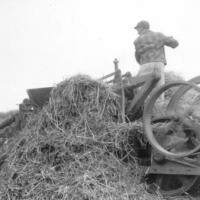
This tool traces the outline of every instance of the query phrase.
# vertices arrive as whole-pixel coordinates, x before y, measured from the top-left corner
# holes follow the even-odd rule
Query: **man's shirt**
[[[172,48],[174,48],[178,46],[178,41],[176,40],[172,37],[168,37],[164,35],[161,33],[155,32],[148,30],[143,34],[141,35],[134,41],[135,49],[135,55],[137,62],[141,65],[146,63],[155,62],[163,62],[166,66],[166,60],[164,46],[168,46]]]

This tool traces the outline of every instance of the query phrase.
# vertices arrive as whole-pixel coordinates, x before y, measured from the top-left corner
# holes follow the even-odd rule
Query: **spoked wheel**
[[[177,152],[173,152],[163,147],[157,140],[153,132],[152,125],[152,118],[153,108],[157,100],[161,94],[167,90],[172,87],[183,86],[189,86],[192,88],[194,88],[200,92],[200,90],[197,86],[192,83],[181,81],[183,82],[176,82],[165,85],[160,88],[154,92],[147,103],[144,108],[143,119],[144,131],[148,140],[152,146],[154,148],[161,154],[171,158],[178,158],[188,156],[200,149],[200,143],[193,148],[194,149],[189,149],[182,151]],[[190,123],[190,122],[189,118],[188,121],[182,112],[182,115],[178,115],[178,114],[173,112],[173,113],[167,111],[165,116],[163,116],[160,118],[154,120],[161,120],[159,121],[166,120],[166,119],[170,120],[173,124],[178,122],[191,128],[197,137],[198,135],[199,137],[199,132],[197,127],[194,131],[193,128],[194,123]],[[182,139],[183,139],[184,135],[179,137],[179,134],[175,136],[177,136]],[[181,135],[181,130],[179,130],[179,131]]]
[[[177,160],[183,163],[181,160],[183,157],[187,157],[195,154],[200,148],[200,125],[194,121],[188,113],[184,111],[181,113],[176,112],[176,108],[182,95],[185,94],[186,90],[185,88],[187,87],[187,91],[191,88],[197,89],[200,93],[200,89],[194,84],[189,82],[175,82],[163,86],[157,90],[152,94],[144,108],[143,122],[145,134],[148,140],[157,154],[155,154],[156,162],[162,162],[163,160],[174,161],[178,163]],[[178,169],[176,174],[173,175],[169,172],[165,174],[165,172],[160,172],[157,174],[150,174],[153,176],[154,182],[158,187],[161,194],[166,195],[175,195],[180,194],[187,191],[191,188],[198,178],[198,176],[194,175],[185,175],[179,174]],[[171,88],[179,86],[183,86],[180,93],[175,93],[168,105],[164,116],[153,118],[153,108],[157,100],[162,93]],[[155,132],[155,127],[157,129]]]
[[[154,183],[158,186],[159,190],[160,193],[165,196],[172,196],[176,195],[181,194],[187,191],[194,185],[198,178],[198,176],[190,175],[175,175],[157,174],[159,175],[154,175]]]

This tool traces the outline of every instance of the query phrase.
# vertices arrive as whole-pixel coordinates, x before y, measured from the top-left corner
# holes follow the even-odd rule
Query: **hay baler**
[[[193,78],[189,81],[180,81],[168,83],[161,87],[156,88],[156,85],[160,79],[159,75],[155,74],[144,76],[140,76],[132,77],[130,73],[122,74],[119,68],[117,58],[114,61],[115,70],[114,72],[103,77],[99,80],[111,85],[120,97],[121,110],[120,111],[120,123],[129,123],[139,118],[143,118],[143,124],[145,136],[148,142],[152,148],[149,159],[150,163],[147,174],[148,179],[148,183],[150,179],[151,184],[156,185],[162,194],[167,195],[176,195],[188,191],[196,182],[200,174],[200,118],[195,115],[195,111],[193,105],[185,110],[179,108],[179,104],[182,98],[189,90],[194,89],[198,92],[200,92],[200,90],[197,85],[200,84],[200,77]],[[27,91],[31,105],[31,110],[40,109],[48,102],[52,87],[45,88],[29,89]],[[155,108],[157,105],[161,94],[174,87],[178,87],[169,100],[165,110],[163,105],[163,112],[157,112]],[[0,129],[11,122],[7,120],[7,124],[5,123],[0,125]],[[30,112],[30,105],[28,105],[29,110]]]

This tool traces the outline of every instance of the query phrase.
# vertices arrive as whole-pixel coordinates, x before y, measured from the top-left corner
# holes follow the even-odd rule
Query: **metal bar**
[[[166,159],[172,162],[174,162],[190,167],[194,167],[195,168],[199,166],[197,165],[195,165],[191,163],[185,161],[177,160],[179,159],[174,159],[167,157]]]
[[[149,80],[150,78],[150,76],[142,76],[140,77],[133,77],[129,79],[129,84],[127,85],[125,84],[123,85],[124,89],[135,89],[143,85],[144,85],[145,81]],[[120,91],[120,87],[119,87],[115,89],[117,93],[118,92]],[[111,81],[110,81],[106,83],[111,83]]]
[[[99,80],[103,80],[112,76],[115,75],[116,72],[112,72],[114,73],[111,73],[102,77],[103,78],[97,79]]]
[[[200,175],[200,168],[198,167],[192,166],[188,166],[181,163],[174,162],[172,161],[166,160],[167,162],[163,165],[157,163],[152,159],[151,167],[149,169],[148,173],[151,174],[166,174],[185,175]]]
[[[121,71],[120,69],[118,73],[119,73],[119,79],[120,83],[118,84],[120,84],[121,94],[121,112],[122,122],[125,122],[125,94],[122,80]]]
[[[114,79],[108,81],[105,83],[109,83],[107,84],[114,82]]]
[[[118,64],[119,62],[117,58],[115,58],[113,62],[115,67],[115,72],[119,70]]]
[[[120,86],[121,76],[121,70],[119,70],[119,66],[118,65],[119,61],[115,58],[115,60],[113,61],[115,69],[115,72],[114,79],[113,83],[119,84]]]

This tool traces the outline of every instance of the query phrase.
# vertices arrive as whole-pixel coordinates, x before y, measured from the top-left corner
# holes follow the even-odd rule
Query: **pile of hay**
[[[139,184],[140,170],[134,160],[134,151],[129,146],[127,141],[130,128],[134,133],[134,129],[141,130],[141,125],[136,123],[131,125],[118,123],[118,118],[119,104],[118,97],[109,87],[86,76],[79,75],[63,81],[52,90],[49,103],[39,113],[31,115],[27,125],[17,137],[11,139],[1,148],[1,154],[6,156],[6,160],[0,166],[0,200],[24,199],[31,200],[67,200],[74,199],[78,200],[105,199],[155,199],[155,197],[151,197],[146,193],[142,184]]]

